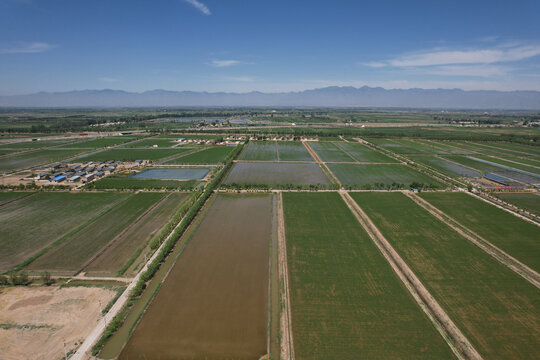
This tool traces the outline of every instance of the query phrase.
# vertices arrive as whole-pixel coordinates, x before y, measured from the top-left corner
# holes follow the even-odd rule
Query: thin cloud
[[[204,14],[207,15],[211,15],[211,12],[209,8],[203,3],[197,0],[185,0],[185,1],[193,6]]]
[[[504,66],[492,65],[483,65],[451,65],[437,66],[432,68],[426,69],[425,68],[423,72],[427,74],[447,76],[491,77],[494,76],[502,76],[506,75],[514,69],[509,67]]]
[[[7,54],[20,54],[41,53],[46,52],[52,50],[58,46],[47,43],[41,42],[34,42],[32,43],[20,44],[10,47],[1,50],[2,53]]]
[[[389,66],[396,67],[420,67],[465,64],[491,64],[518,61],[528,59],[540,55],[540,45],[528,45],[526,46],[513,44],[511,45],[507,44],[496,47],[484,49],[456,50],[437,49],[405,55],[386,61],[381,61],[366,63],[362,64],[369,67],[379,68]]]
[[[214,60],[210,62],[210,65],[216,67],[228,67],[238,65],[242,63],[241,61],[237,60]]]

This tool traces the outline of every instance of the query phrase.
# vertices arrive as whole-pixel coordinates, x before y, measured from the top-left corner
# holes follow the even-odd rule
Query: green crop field
[[[82,158],[81,161],[106,161],[110,160],[123,161],[148,160],[157,160],[171,156],[180,154],[190,149],[185,148],[173,149],[111,149],[96,153],[91,154]]]
[[[106,189],[133,190],[138,190],[145,189],[149,190],[153,189],[157,190],[161,189],[176,190],[191,190],[200,184],[202,181],[194,180],[181,181],[177,180],[147,179],[141,178],[133,178],[129,175],[113,174],[93,182],[92,182],[85,186],[86,189],[95,189],[99,190]]]
[[[270,141],[266,142],[262,141],[250,141],[248,145],[244,150],[241,155],[240,159],[243,160],[266,161],[277,161],[277,146],[275,141]]]
[[[486,144],[497,148],[502,149],[508,150],[514,153],[528,154],[531,155],[540,156],[540,148],[536,145],[517,144],[513,143],[503,142],[489,142]]]
[[[4,144],[0,145],[0,149],[35,149],[60,145],[70,143],[75,141],[75,139],[63,139],[61,140],[56,140],[34,141],[27,141],[19,142]]]
[[[171,217],[184,203],[188,196],[186,194],[172,193],[154,209],[141,221],[133,226],[125,233],[105,252],[92,262],[88,269],[88,273],[103,273],[115,275],[137,250],[143,248],[167,223]]]
[[[490,172],[497,170],[501,170],[502,169],[492,165],[488,164],[477,161],[465,156],[445,156],[442,158],[448,159],[452,161],[462,165],[466,167],[472,168],[483,173]]]
[[[0,172],[8,172],[20,169],[24,169],[47,164],[70,158],[84,151],[85,150],[50,150],[41,150],[19,154],[15,154],[1,158],[0,159]]]
[[[494,195],[505,201],[518,207],[526,210],[540,216],[540,195],[537,193],[495,193]]]
[[[5,204],[11,201],[12,201],[29,195],[33,193],[25,192],[0,192],[0,206]]]
[[[231,151],[235,149],[235,147],[221,146],[215,146],[217,147],[212,147],[176,158],[166,162],[166,164],[217,164],[224,161]]]
[[[133,137],[121,137],[118,136],[114,137],[108,137],[102,138],[81,142],[74,143],[62,146],[61,148],[101,148],[121,144],[136,139]]]
[[[379,229],[469,340],[484,359],[536,359],[540,353],[540,294],[537,288],[498,262],[489,255],[441,222],[401,193],[364,193],[350,194],[365,211]],[[459,205],[459,209],[465,209],[465,205]]]
[[[449,141],[419,140],[415,140],[419,142],[428,143],[441,149],[448,154],[462,154],[464,155],[472,153],[468,150],[464,149],[453,146],[454,142],[453,141]]]
[[[394,183],[401,184],[408,188],[413,182],[426,185],[431,185],[435,187],[444,187],[438,181],[407,166],[399,164],[391,165],[378,165],[342,164],[328,164],[329,168],[336,176],[342,184],[361,187],[367,184],[384,184],[384,186],[390,185]]]
[[[314,161],[313,157],[310,154],[305,147],[301,142],[281,141],[277,143],[278,145],[279,161]]]
[[[314,151],[315,151],[322,161],[329,162],[355,162],[356,160],[351,157],[341,150],[337,145],[332,142],[310,142],[309,144]]]
[[[359,143],[336,142],[335,145],[345,152],[354,159],[354,161],[360,162],[373,163],[396,163],[397,161],[379,152],[373,150],[366,146]]]
[[[438,152],[437,148],[424,144],[410,140],[400,139],[389,139],[369,138],[365,138],[369,142],[382,147],[395,153],[400,154],[434,154]]]
[[[516,169],[517,169],[535,174],[540,175],[540,168],[535,167],[526,165],[524,164],[519,164],[511,161],[507,161],[503,158],[496,158],[489,156],[487,156],[477,155],[476,158],[499,164]]]
[[[384,258],[337,193],[283,193],[288,260],[293,333],[295,356],[297,360],[308,359],[438,359],[453,358],[449,348],[416,304]]]
[[[466,227],[509,254],[513,256],[536,271],[540,271],[540,227],[533,225],[483,201],[462,193],[421,193],[422,197]]]
[[[20,151],[18,150],[2,150],[4,149],[0,150],[0,156],[1,156],[14,153],[15,152]],[[1,162],[1,158],[0,160]]]
[[[422,155],[417,155],[413,156],[409,156],[410,159],[416,162],[426,165],[435,169],[447,175],[457,177],[481,177],[482,173],[478,171],[460,165],[438,156]]]
[[[154,147],[155,144],[159,148],[169,148],[173,146],[179,144],[172,139],[166,139],[158,138],[152,137],[154,138],[145,139],[138,141],[128,143],[120,146],[122,148],[141,148]]]
[[[115,193],[59,193],[39,193],[0,207],[0,270],[5,271],[24,261],[63,236],[112,206],[118,201],[123,199],[128,195]]]
[[[89,224],[30,264],[28,268],[34,271],[48,270],[53,271],[64,271],[73,272],[78,270],[101,249],[111,241],[117,235],[126,228],[156,202],[165,196],[163,193],[140,193],[131,196],[130,198],[116,206],[110,211]]]

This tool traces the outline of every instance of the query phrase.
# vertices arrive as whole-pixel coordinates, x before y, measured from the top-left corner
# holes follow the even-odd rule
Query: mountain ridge
[[[415,108],[476,109],[540,110],[540,91],[518,90],[511,91],[413,88],[409,89],[387,89],[376,87],[329,86],[329,87],[287,92],[264,92],[254,91],[242,93],[234,92],[178,91],[155,89],[142,92],[129,92],[124,90],[98,89],[75,90],[62,92],[40,92],[31,94],[0,96],[0,107],[32,107],[36,108],[59,107],[99,107],[103,108],[116,107],[225,107],[229,106],[252,107],[300,107],[305,106],[314,107],[382,107]]]

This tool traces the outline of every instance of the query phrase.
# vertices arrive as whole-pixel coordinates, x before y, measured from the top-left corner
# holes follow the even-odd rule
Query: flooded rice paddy
[[[208,211],[141,320],[119,359],[168,358],[183,359],[257,359],[267,353],[267,340],[269,243],[271,235],[271,195],[219,195]]]
[[[330,182],[317,164],[313,163],[256,163],[240,162],[235,164],[225,183],[228,184],[236,183],[245,184],[265,184],[269,185],[284,184],[330,184]]]
[[[152,169],[141,172],[131,176],[132,178],[149,179],[172,180],[196,180],[204,178],[208,173],[210,169],[199,169],[177,168],[171,169]]]

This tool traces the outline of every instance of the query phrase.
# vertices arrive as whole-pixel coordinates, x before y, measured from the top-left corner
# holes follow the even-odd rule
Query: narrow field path
[[[275,141],[276,155],[278,163],[280,161],[280,157],[278,143],[279,142]]]
[[[281,300],[282,306],[280,319],[281,335],[281,351],[280,360],[294,360],[294,348],[292,332],[291,312],[288,269],[287,260],[287,254],[285,234],[285,229],[282,192],[277,192],[277,199],[278,233],[278,246],[279,278],[283,288],[281,292]]]
[[[420,307],[431,321],[447,343],[458,359],[483,359],[461,331],[450,318],[444,310],[429,292],[401,257],[358,204],[354,201],[346,191],[340,191],[341,196],[351,211],[368,234]]]
[[[435,217],[450,227],[478,247],[491,256],[500,263],[506,266],[539,289],[540,289],[540,274],[510,255],[480,236],[457,221],[422,198],[409,191],[403,191],[404,194]]]

